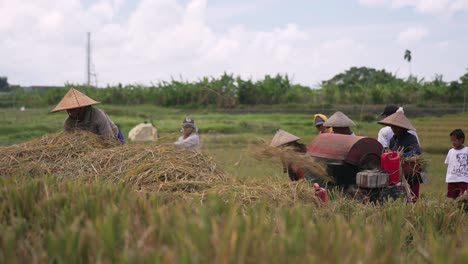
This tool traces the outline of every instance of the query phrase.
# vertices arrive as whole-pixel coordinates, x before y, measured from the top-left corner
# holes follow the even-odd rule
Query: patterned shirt
[[[446,176],[446,183],[455,182],[468,182],[468,147],[465,147],[459,150],[453,148],[449,150],[445,162],[448,166]]]

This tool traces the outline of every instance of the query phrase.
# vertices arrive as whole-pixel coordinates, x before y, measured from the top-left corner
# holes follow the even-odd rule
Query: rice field
[[[392,201],[382,205],[362,204],[335,192],[330,193],[330,202],[322,207],[315,203],[308,184],[304,182],[292,183],[282,171],[279,161],[254,159],[252,152],[272,137],[276,128],[281,128],[299,136],[304,144],[309,142],[317,135],[311,123],[311,114],[229,114],[161,108],[143,105],[136,107],[103,106],[112,120],[120,126],[125,135],[135,125],[151,115],[163,142],[170,142],[178,136],[179,124],[186,115],[193,116],[200,129],[202,151],[222,171],[224,180],[210,182],[202,188],[189,192],[177,188],[177,184],[163,188],[139,188],[134,181],[110,181],[112,170],[94,177],[73,177],[78,167],[86,168],[72,155],[64,168],[71,168],[66,179],[53,172],[37,174],[0,172],[0,263],[83,263],[147,262],[164,263],[387,263],[468,263],[468,218],[466,212],[446,197],[444,156],[451,146],[448,135],[455,128],[466,129],[467,114],[411,119],[418,132],[425,157],[430,161],[428,172],[429,183],[422,186],[421,199],[415,204],[408,204],[402,200]],[[60,132],[65,113],[48,114],[46,109],[32,109],[22,112],[0,108],[0,143],[2,151],[14,144],[26,144],[39,137]],[[129,144],[127,152],[132,153],[127,160],[117,159],[128,168],[137,163],[140,152],[151,147]],[[356,134],[375,137],[380,126],[374,122],[358,122],[355,130]],[[187,175],[197,175],[198,168],[187,170]],[[151,167],[136,167],[139,172],[149,171]],[[155,166],[164,159],[148,162]],[[142,184],[150,186],[151,180]]]

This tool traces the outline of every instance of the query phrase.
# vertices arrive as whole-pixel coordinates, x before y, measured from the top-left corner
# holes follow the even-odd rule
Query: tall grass
[[[468,246],[464,242],[468,231],[466,214],[454,204],[443,200],[425,201],[412,205],[399,200],[381,206],[365,205],[344,198],[339,195],[325,207],[316,207],[310,204],[287,207],[278,202],[260,200],[246,207],[237,200],[229,199],[229,194],[208,194],[204,197],[191,198],[183,201],[149,193],[137,193],[121,185],[108,185],[100,182],[84,183],[79,181],[61,182],[54,176],[34,179],[14,178],[0,178],[0,230],[2,234],[0,241],[0,262],[7,262],[121,262],[213,262],[217,263],[262,262],[283,263],[287,262],[380,263],[412,262],[463,263],[468,259]]]
[[[280,198],[272,200],[266,195],[246,203],[237,197],[240,190],[227,187],[223,193],[208,192],[202,195],[178,195],[160,192],[150,193],[138,192],[123,184],[106,184],[102,182],[64,181],[53,175],[38,178],[26,177],[0,177],[0,263],[44,263],[121,262],[276,263],[312,262],[339,263],[464,263],[468,262],[468,229],[466,212],[444,197],[446,188],[444,158],[451,145],[447,134],[455,128],[463,126],[466,115],[410,119],[418,130],[423,149],[431,162],[429,166],[429,184],[423,185],[421,199],[415,204],[407,204],[401,200],[389,202],[383,205],[364,205],[335,193],[331,195],[332,200],[326,206],[318,207],[311,203],[290,205]],[[309,143],[316,134],[311,124],[311,114],[254,114],[232,115],[202,111],[187,112],[183,110],[159,108],[152,106],[122,107],[102,105],[113,120],[120,124],[125,133],[148,114],[155,115],[154,121],[163,137],[177,131],[183,117],[188,114],[194,117],[201,130],[202,150],[212,155],[218,164],[233,178],[246,178],[254,183],[283,182],[290,180],[282,172],[280,163],[260,163],[249,156],[249,148],[271,138],[273,127],[280,127],[301,137],[302,142]],[[11,144],[30,139],[42,134],[61,130],[65,114],[47,114],[47,108],[21,113],[3,110],[0,115],[0,144]],[[355,133],[375,137],[380,126],[373,122],[358,122]]]

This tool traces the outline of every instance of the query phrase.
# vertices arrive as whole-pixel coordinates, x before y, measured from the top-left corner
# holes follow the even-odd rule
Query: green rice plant
[[[457,204],[445,198],[446,188],[444,158],[451,145],[447,135],[453,129],[463,125],[466,115],[456,115],[410,119],[418,130],[423,150],[428,160],[429,184],[422,185],[421,198],[416,204],[408,204],[403,200],[390,201],[382,205],[363,204],[355,200],[347,198],[339,192],[331,192],[329,204],[317,206],[305,196],[293,202],[286,193],[291,186],[287,175],[283,173],[279,161],[259,162],[249,155],[249,148],[255,148],[269,142],[273,134],[264,129],[263,125],[277,125],[301,137],[301,142],[308,143],[317,135],[311,124],[311,114],[229,114],[195,111],[189,113],[202,129],[205,125],[214,133],[201,132],[202,151],[210,155],[232,180],[216,184],[215,188],[191,194],[167,191],[150,191],[136,190],[127,183],[107,183],[103,180],[65,179],[57,174],[33,177],[29,175],[0,176],[0,263],[63,262],[164,262],[283,263],[287,262],[364,263],[464,263],[468,261],[468,246],[465,241],[468,234],[467,215]],[[11,110],[0,113],[0,144],[7,145],[34,138],[39,134],[47,133],[44,128],[59,132],[65,115],[47,115],[47,108],[19,114]],[[186,112],[147,105],[135,106],[104,106],[113,120],[122,123],[123,130],[127,131],[147,113],[161,113],[155,121],[162,136],[176,132]],[[359,135],[375,136],[380,126],[372,122],[361,122],[357,131]],[[219,133],[226,128],[234,130],[232,134]],[[260,185],[262,191],[251,191]],[[284,188],[282,192],[275,192],[276,188]]]

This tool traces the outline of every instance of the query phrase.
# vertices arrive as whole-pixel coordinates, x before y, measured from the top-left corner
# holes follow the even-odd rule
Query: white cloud
[[[306,28],[293,23],[262,31],[250,29],[242,25],[232,25],[216,32],[206,20],[209,15],[208,1],[204,0],[193,0],[184,6],[175,0],[141,0],[125,22],[117,23],[113,19],[122,7],[122,1],[101,0],[88,7],[82,6],[80,0],[32,1],[0,1],[0,16],[3,20],[0,24],[0,75],[6,75],[11,83],[26,85],[60,85],[66,82],[81,83],[85,81],[85,54],[86,32],[92,31],[93,57],[100,85],[123,83],[148,83],[180,77],[195,80],[203,76],[217,76],[225,71],[241,75],[245,78],[262,78],[265,74],[288,73],[295,81],[308,85],[313,85],[353,66],[385,67],[396,72],[401,65],[405,65],[402,56],[405,47],[394,44],[421,45],[420,40],[428,35],[428,30],[418,27],[402,29],[393,25]],[[414,74],[438,73],[439,64],[424,63],[419,69],[415,58]],[[463,51],[463,44],[452,50],[451,41],[445,49],[438,49],[445,54]],[[457,68],[449,61],[445,63],[447,69]],[[464,70],[463,66],[459,71],[450,71],[455,77]],[[460,61],[468,61],[468,58],[459,58]],[[420,53],[412,47],[415,54]],[[439,56],[443,59],[451,56]]]
[[[360,3],[367,6],[384,6],[388,4],[388,0],[359,0]]]
[[[386,7],[397,8],[410,7],[414,8],[417,12],[425,14],[429,14],[441,16],[449,16],[454,13],[461,12],[468,12],[468,0],[359,0],[360,3],[367,6],[373,6]]]
[[[446,40],[442,40],[444,41],[439,41],[435,43],[435,47],[438,49],[446,50],[450,48],[452,44],[452,41]]]
[[[428,30],[422,27],[410,27],[401,31],[398,36],[398,42],[402,45],[411,45],[421,40],[427,36],[428,36]]]

